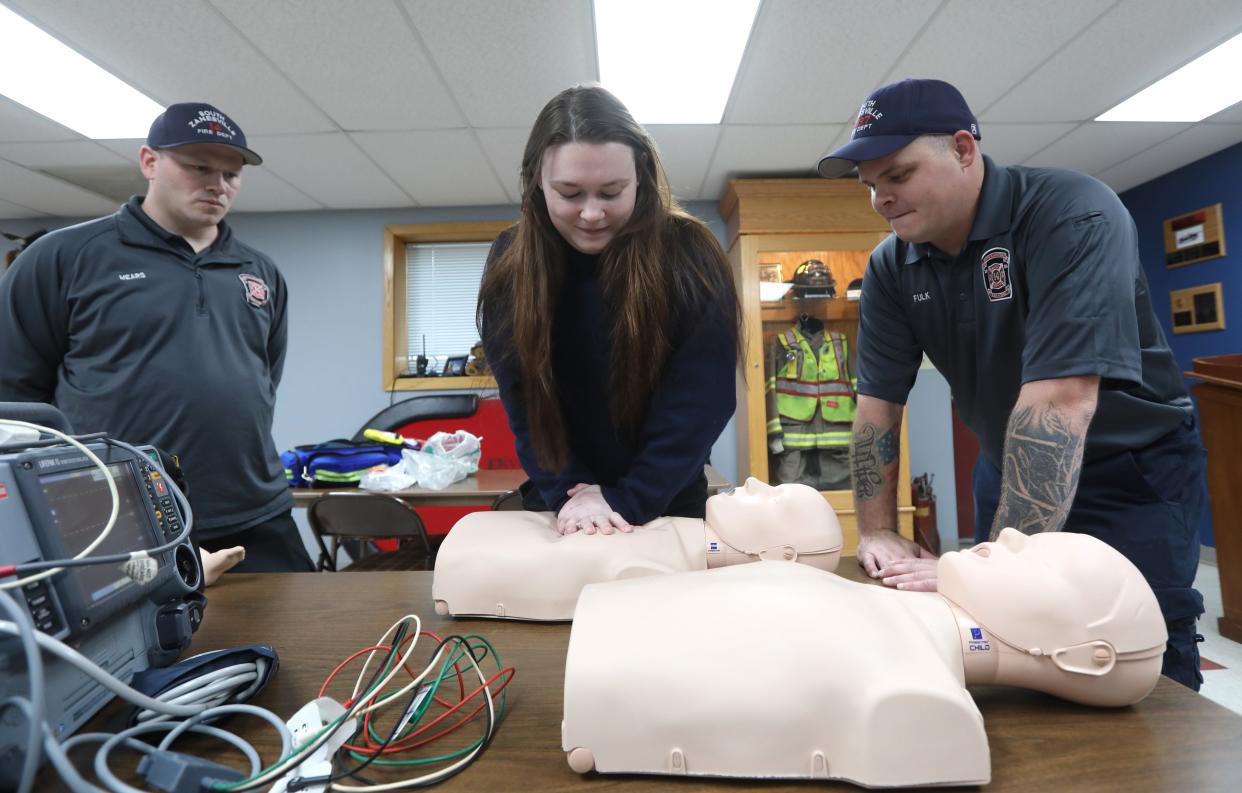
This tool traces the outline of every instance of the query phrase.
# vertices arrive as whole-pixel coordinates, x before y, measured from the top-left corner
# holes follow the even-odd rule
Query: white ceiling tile
[[[727,123],[759,124],[840,123],[853,118],[866,95],[882,81],[897,57],[907,48],[939,4],[939,0],[871,0],[867,2],[824,2],[820,0],[769,0],[762,5],[725,117]]]
[[[726,182],[729,178],[801,175],[814,175],[818,160],[825,148],[824,142],[839,133],[841,125],[754,126],[725,125],[716,153],[711,163],[700,197],[704,200],[717,200],[722,193]]]
[[[117,153],[95,142],[87,140],[39,143],[0,143],[0,157],[20,165],[34,169],[42,169],[50,167],[102,167],[124,165],[127,161]],[[136,157],[128,161],[136,171],[138,166]]]
[[[542,107],[560,91],[575,84],[598,79],[591,0],[528,0],[500,3],[489,0],[402,0],[423,42],[453,92],[469,123],[481,127],[530,127]]]
[[[213,102],[237,119],[267,163],[246,173],[236,209],[249,212],[304,209],[517,202],[520,158],[534,118],[550,97],[569,85],[597,77],[591,0],[271,0],[261,3],[232,0],[1,0],[161,102],[200,99]],[[862,97],[882,82],[913,76],[936,76],[959,85],[981,118],[984,151],[1001,163],[1040,162],[1105,173],[1118,186],[1140,183],[1230,144],[1242,122],[1242,104],[1178,135],[1179,127],[1078,125],[1242,28],[1242,4],[1234,0],[1046,0],[1037,4],[972,0],[764,0],[723,127],[652,126],[676,194],[685,200],[717,198],[728,176],[809,173],[820,154],[848,140],[850,122]],[[0,215],[90,216],[113,210],[116,197],[144,186],[135,169],[140,139],[87,142],[83,137],[0,96],[0,157],[29,167],[10,165],[0,183]]]
[[[530,132],[529,128],[509,129],[477,129],[480,144],[499,177],[510,203],[520,203],[520,171],[523,154]]]
[[[309,197],[273,173],[266,166],[248,166],[243,169],[241,187],[236,197],[233,207],[233,212],[253,212],[312,210],[324,209],[324,204]]]
[[[372,0],[340,0],[309,2],[298,0],[210,0],[229,20],[344,130],[384,130],[462,127],[463,119],[398,5]]]
[[[0,219],[23,219],[49,216],[46,213],[41,213],[26,207],[20,206],[6,201],[0,200]],[[13,245],[6,240],[0,237],[0,251],[8,251]]]
[[[411,200],[343,133],[294,136],[256,136],[250,141],[253,149],[265,157],[263,167],[315,200],[332,209],[393,207],[408,206]]]
[[[1098,21],[987,111],[987,117],[999,121],[1073,121],[1093,118],[1242,30],[1242,4],[1234,0],[1183,0],[1173,3],[1162,0],[1128,0],[1118,3]]]
[[[509,199],[475,141],[471,130],[459,130],[352,133],[353,140],[376,161],[387,163],[389,175],[420,204],[427,206],[491,205],[508,203]]]
[[[0,96],[0,142],[43,141],[61,141],[84,140],[83,136],[3,96]]]
[[[1071,123],[1036,124],[1009,124],[980,122],[980,129],[983,136],[980,142],[981,150],[999,164],[1014,164],[1021,163],[1034,154],[1074,129],[1078,125]]]
[[[701,196],[699,192],[703,184],[711,158],[723,129],[718,125],[650,125],[647,130],[657,144],[661,159],[667,173],[673,195],[682,202],[704,198],[713,201],[716,196]]]
[[[96,142],[123,158],[125,161],[134,163],[136,168],[137,166],[140,147],[145,144],[145,139],[104,139]]]
[[[1188,128],[1188,124],[1163,122],[1159,123],[1119,122],[1087,122],[1042,150],[1022,161],[1024,165],[1067,168],[1093,174],[1102,172],[1122,161],[1167,139]]]
[[[935,16],[887,76],[890,81],[913,77],[943,79],[956,86],[979,117],[984,120],[983,111],[1113,4],[1115,0],[1041,0],[1037,2],[979,2],[975,0],[950,0]],[[961,46],[945,46],[958,41]]]
[[[105,214],[117,210],[116,202],[53,177],[27,169],[4,160],[0,160],[0,199],[50,215],[87,217]]]
[[[1242,124],[1199,124],[1134,156],[1099,174],[1099,178],[1118,192],[1123,191],[1180,168],[1235,144],[1242,143]]]
[[[127,0],[123,2],[100,2],[96,0],[58,0],[54,3],[35,0],[5,0],[15,10],[163,105],[184,101],[207,101],[217,106],[235,120],[247,134],[329,131],[335,126],[206,0]],[[330,52],[323,55],[335,61],[338,53]]]

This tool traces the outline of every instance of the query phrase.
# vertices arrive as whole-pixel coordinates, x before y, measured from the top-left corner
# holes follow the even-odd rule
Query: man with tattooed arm
[[[818,172],[831,179],[858,168],[858,179],[871,190],[872,205],[894,231],[872,253],[861,293],[857,398],[851,464],[860,535],[858,557],[868,574],[900,589],[935,590],[937,560],[897,533],[898,452],[903,406],[925,354],[947,379],[960,417],[978,437],[982,451],[974,475],[977,543],[994,539],[1004,526],[1030,533],[1065,530],[1091,534],[1117,548],[1140,569],[1157,595],[1169,632],[1162,672],[1196,691],[1201,683],[1194,626],[1204,604],[1193,584],[1199,554],[1198,525],[1206,499],[1204,454],[1191,401],[1152,308],[1132,219],[1114,191],[1091,177],[1070,171],[998,165],[981,153],[979,125],[957,88],[938,80],[907,80],[878,89],[862,104],[850,142],[821,160]]]

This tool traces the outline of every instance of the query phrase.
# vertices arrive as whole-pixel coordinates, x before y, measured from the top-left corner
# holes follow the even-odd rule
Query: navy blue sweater
[[[566,245],[566,270],[552,320],[552,364],[571,454],[564,471],[547,471],[536,462],[516,359],[505,356],[505,346],[492,335],[484,306],[484,343],[516,441],[519,459],[549,509],[556,511],[567,501],[567,489],[580,482],[599,485],[608,504],[634,525],[662,516],[704,517],[706,486],[703,470],[713,444],[735,410],[735,331],[718,305],[704,299],[699,307],[674,306],[673,346],[636,438],[630,442],[614,423],[609,410],[609,387],[611,310],[604,300],[599,279],[599,257],[584,255]],[[494,261],[512,236],[507,231],[495,243],[488,261]]]

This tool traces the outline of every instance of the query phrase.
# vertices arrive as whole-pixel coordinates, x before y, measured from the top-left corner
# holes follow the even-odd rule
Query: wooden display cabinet
[[[735,273],[745,324],[745,363],[738,382],[737,461],[739,482],[750,476],[772,483],[766,428],[764,353],[771,346],[773,337],[800,320],[804,314],[822,321],[827,329],[844,334],[849,344],[850,371],[854,374],[859,304],[845,298],[849,283],[863,274],[870,251],[889,233],[888,225],[871,210],[867,190],[855,181],[814,179],[757,179],[730,181],[719,207],[728,227],[727,251]],[[836,299],[794,299],[792,290],[777,302],[760,301],[760,283],[788,280],[800,263],[811,258],[825,262],[835,279]],[[911,501],[907,429],[903,420],[897,493],[899,530],[906,538],[913,538],[913,507]],[[847,484],[841,489],[821,491],[839,516],[844,534],[844,555],[852,555],[856,551],[858,535],[852,491]]]

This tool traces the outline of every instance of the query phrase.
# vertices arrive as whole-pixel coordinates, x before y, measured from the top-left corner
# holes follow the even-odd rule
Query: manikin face
[[[168,230],[184,235],[196,235],[218,224],[226,216],[240,187],[241,172],[244,164],[241,154],[230,147],[214,144],[191,144],[170,149],[154,150],[144,145],[139,154],[143,174],[149,182],[149,189],[143,204],[144,211]]]
[[[917,140],[884,158],[858,164],[860,182],[870,188],[873,209],[887,221],[896,236],[909,243],[929,243],[951,254],[955,254],[968,233],[973,220],[974,200],[964,201],[969,181],[956,154],[924,139]]]
[[[1044,533],[1030,536],[1006,527],[995,542],[983,543],[967,551],[946,553],[938,564],[938,591],[1000,637],[1022,649],[1039,648],[1045,652],[1093,640],[1106,640],[1121,653],[1154,647],[1165,642],[1165,628],[1155,597],[1142,575],[1119,551],[1088,535],[1065,532]]]
[[[634,154],[630,147],[621,143],[578,143],[574,142],[549,148],[542,157],[541,186],[552,223],[563,238],[575,249],[585,254],[598,254],[611,242],[633,213],[638,183]]]
[[[808,486],[796,484],[768,485],[752,477],[741,486],[728,493],[721,493],[708,498],[706,506],[706,521],[725,543],[735,548],[749,552],[778,545],[791,545],[802,553],[841,547],[841,528],[835,513],[820,493]]]

